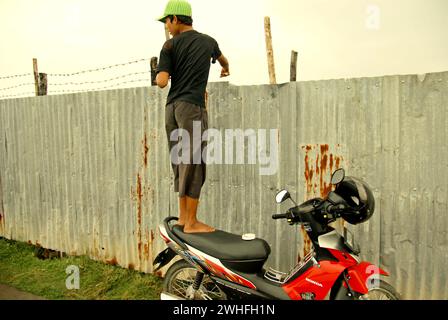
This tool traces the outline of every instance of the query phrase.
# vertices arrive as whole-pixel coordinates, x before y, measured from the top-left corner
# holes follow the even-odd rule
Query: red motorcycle
[[[400,297],[393,287],[379,277],[388,276],[387,272],[368,262],[361,262],[358,256],[360,252],[358,246],[348,238],[350,234],[345,227],[342,235],[328,225],[340,217],[352,225],[367,221],[373,215],[375,204],[373,195],[367,184],[354,177],[346,177],[343,169],[338,169],[332,174],[331,181],[336,190],[330,192],[326,199],[315,198],[298,205],[292,200],[288,191],[282,190],[276,196],[277,204],[289,199],[295,204],[285,213],[272,215],[272,219],[285,219],[291,225],[302,224],[315,248],[295,267],[288,274],[271,269],[265,270],[263,266],[270,253],[270,247],[265,240],[257,238],[252,234],[238,235],[219,230],[209,233],[184,233],[181,227],[171,223],[178,219],[170,216],[159,226],[160,234],[168,247],[154,259],[155,271],[166,265],[176,256],[183,258],[172,264],[165,274],[163,291],[161,295],[161,300],[202,299],[227,299],[234,300],[249,299],[290,300],[329,300],[384,299],[396,300]]]

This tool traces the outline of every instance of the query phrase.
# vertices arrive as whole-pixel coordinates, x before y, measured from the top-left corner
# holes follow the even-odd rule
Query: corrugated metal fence
[[[286,272],[291,268],[308,243],[302,244],[301,228],[288,226],[284,221],[273,221],[270,214],[286,210],[291,203],[276,205],[273,200],[277,190],[286,187],[297,201],[327,194],[330,174],[336,167],[345,167],[347,174],[363,178],[372,188],[376,197],[376,213],[367,223],[352,227],[361,246],[363,258],[379,264],[391,273],[390,281],[407,299],[448,299],[446,267],[448,263],[447,210],[448,162],[447,136],[448,72],[419,76],[415,75],[289,83],[281,85],[243,86],[215,83],[209,85],[209,127],[219,129],[224,138],[225,129],[267,129],[267,151],[274,145],[269,139],[269,129],[278,129],[278,169],[274,175],[260,175],[260,157],[255,164],[209,165],[207,180],[201,199],[198,217],[217,228],[237,233],[253,232],[269,241],[273,252],[266,264]],[[97,92],[5,100],[0,100],[0,235],[77,255],[86,254],[96,259],[147,272],[152,272],[151,261],[164,246],[158,235],[157,226],[167,215],[177,215],[177,197],[172,191],[172,176],[164,124],[164,107],[167,91],[154,88],[134,88]]]

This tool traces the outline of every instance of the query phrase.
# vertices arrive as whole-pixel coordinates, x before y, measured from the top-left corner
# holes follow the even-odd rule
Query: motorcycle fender
[[[158,254],[153,263],[154,266],[156,266],[153,272],[155,272],[157,271],[167,264],[177,255],[175,251],[168,247],[169,248],[167,248]]]
[[[282,286],[287,295],[293,300],[300,300],[304,299],[303,295],[307,293],[312,293],[313,295],[312,299],[317,300],[321,300],[325,299],[329,292],[333,287],[337,279],[346,268],[346,266],[330,261],[319,261],[319,264],[309,268],[293,280],[287,282]]]
[[[372,264],[368,262],[362,262],[358,264],[347,269],[347,273],[349,277],[348,281],[349,285],[352,290],[361,294],[365,294],[368,293],[369,288],[379,285],[379,275],[389,276],[389,273]]]

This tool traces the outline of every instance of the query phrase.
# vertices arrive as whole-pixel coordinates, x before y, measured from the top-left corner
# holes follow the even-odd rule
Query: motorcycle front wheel
[[[393,286],[392,286],[385,281],[380,279],[378,285],[370,287],[368,293],[359,297],[359,300],[401,300],[400,296],[396,291]]]
[[[226,300],[227,298],[224,292],[206,275],[205,275],[199,288],[196,292],[193,287],[198,270],[184,260],[180,260],[171,265],[167,271],[163,283],[163,290],[182,299],[195,300]]]

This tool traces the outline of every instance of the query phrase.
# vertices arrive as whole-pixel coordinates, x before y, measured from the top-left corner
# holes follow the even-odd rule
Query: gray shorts
[[[202,151],[206,148],[207,142],[197,141],[193,144],[194,134],[193,136],[194,121],[196,121],[196,130],[195,134],[196,139],[202,137],[204,131],[208,129],[208,120],[207,111],[203,108],[197,105],[183,101],[176,101],[166,106],[165,115],[165,126],[169,145],[170,155],[170,160],[174,174],[174,188],[175,192],[179,192],[179,197],[187,196],[193,198],[198,199],[206,177],[206,164],[202,156]],[[179,148],[180,142],[170,140],[171,133],[177,129],[183,129],[187,131],[190,138],[190,149],[188,155],[189,161],[179,161],[179,158],[173,159],[173,146]],[[181,159],[186,159],[187,153],[178,152],[176,148],[174,153],[182,155]]]

